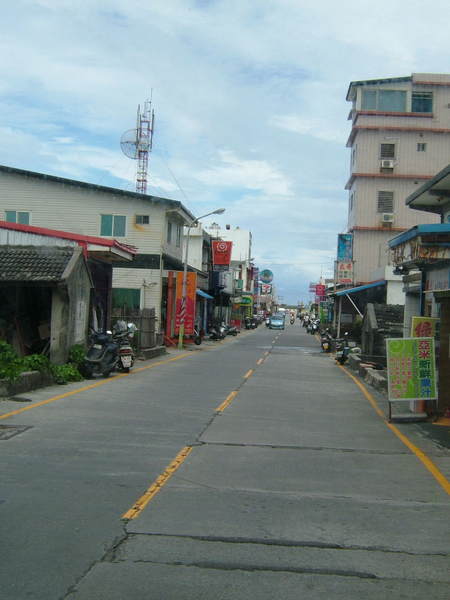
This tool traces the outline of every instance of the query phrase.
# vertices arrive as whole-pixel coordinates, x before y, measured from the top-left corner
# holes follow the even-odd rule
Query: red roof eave
[[[94,244],[112,248],[116,248],[134,255],[137,253],[137,249],[133,246],[119,242],[115,239],[111,239],[93,236],[89,236],[58,230],[22,224],[0,221],[0,228],[14,230],[28,233],[32,233],[40,235],[65,239],[77,242],[81,246],[86,247],[87,244]]]

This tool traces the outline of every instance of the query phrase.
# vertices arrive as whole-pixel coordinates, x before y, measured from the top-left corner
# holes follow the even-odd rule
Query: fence
[[[156,317],[154,308],[133,309],[126,307],[116,308],[112,310],[112,327],[116,321],[121,320],[128,322],[132,322],[137,326],[138,330],[133,341],[133,343],[138,353],[143,349],[155,347],[159,341],[156,332]]]

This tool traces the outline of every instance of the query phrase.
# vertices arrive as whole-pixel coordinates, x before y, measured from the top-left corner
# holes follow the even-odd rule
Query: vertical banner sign
[[[353,284],[353,262],[351,261],[346,262],[338,261],[336,263],[336,282],[343,284]]]
[[[337,261],[347,262],[352,260],[353,258],[352,243],[353,245],[353,234],[338,234],[337,255]]]
[[[184,331],[185,335],[192,335],[194,331],[195,312],[196,304],[197,274],[192,272],[187,272],[186,291],[186,300],[184,324]],[[179,334],[181,312],[182,308],[182,292],[183,272],[177,272],[176,285],[176,307],[175,330],[175,335]]]
[[[317,284],[315,290],[315,302],[318,303],[326,299],[326,286],[322,284]]]
[[[411,324],[411,337],[435,337],[436,331],[436,326],[439,320],[438,318],[426,317],[413,316]]]
[[[231,241],[227,241],[213,240],[212,243],[213,261],[214,269],[219,266],[219,270],[223,270],[229,267],[231,261],[232,243]]]
[[[434,338],[415,338],[391,338],[386,340],[388,375],[388,387],[389,401],[418,400],[437,400],[437,392],[435,368]]]

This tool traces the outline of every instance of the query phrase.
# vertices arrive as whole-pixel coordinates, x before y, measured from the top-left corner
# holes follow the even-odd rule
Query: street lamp
[[[183,342],[185,326],[185,319],[187,299],[186,297],[187,293],[187,279],[188,257],[190,235],[190,231],[192,227],[198,224],[199,220],[208,216],[215,214],[221,214],[225,212],[225,208],[220,208],[198,217],[189,224],[187,233],[183,269],[182,289],[180,315],[179,333],[178,344],[178,349],[183,350]]]

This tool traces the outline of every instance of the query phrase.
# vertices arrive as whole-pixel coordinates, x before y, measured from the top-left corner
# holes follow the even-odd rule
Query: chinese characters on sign
[[[410,400],[429,400],[437,398],[435,367],[434,338],[392,338],[386,340],[387,349],[388,385],[389,401]]]
[[[411,337],[435,337],[436,331],[436,326],[439,320],[438,318],[426,317],[421,317],[413,316],[411,326]]]
[[[353,284],[353,261],[336,261],[336,282],[343,284]]]
[[[337,257],[337,261],[347,261],[345,262],[351,261],[353,257],[352,246],[353,234],[338,234]]]
[[[214,268],[218,267],[223,268],[228,268],[230,264],[231,259],[232,247],[232,241],[216,241],[216,240],[212,242],[213,262]]]

